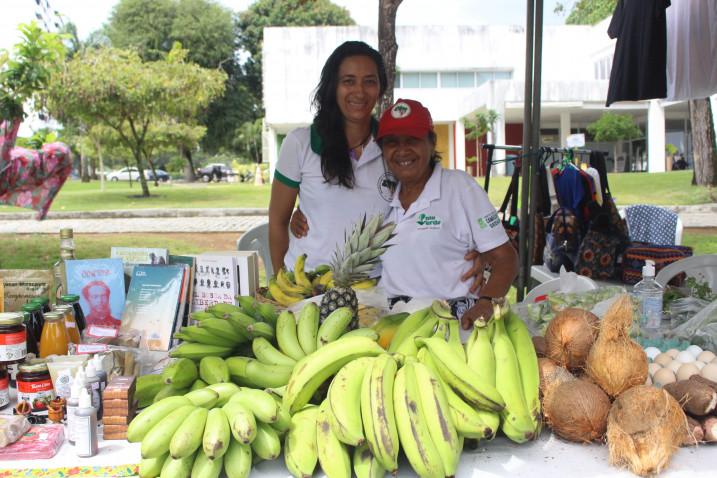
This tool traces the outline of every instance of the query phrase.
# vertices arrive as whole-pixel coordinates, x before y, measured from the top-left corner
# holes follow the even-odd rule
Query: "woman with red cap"
[[[381,284],[389,297],[397,298],[402,297],[441,298],[449,301],[455,314],[461,318],[464,329],[468,329],[476,318],[492,316],[492,298],[505,296],[518,271],[518,256],[510,243],[496,211],[485,192],[472,177],[463,171],[442,169],[436,149],[436,138],[430,113],[419,101],[399,99],[381,118],[376,136],[386,164],[398,181],[386,220],[396,223],[396,236],[382,258],[383,266]],[[463,258],[471,250],[479,250],[483,263],[491,266],[491,275],[476,295],[472,293],[467,283],[459,280],[458,274],[466,272],[472,266]]]

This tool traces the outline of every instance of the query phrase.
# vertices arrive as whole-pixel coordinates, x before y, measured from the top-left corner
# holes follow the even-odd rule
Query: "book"
[[[235,304],[235,297],[237,293],[237,269],[235,257],[229,256],[219,256],[203,254],[196,258],[194,285],[194,293],[192,299],[192,311],[203,310],[216,303],[228,303]]]
[[[116,337],[119,329],[125,302],[124,271],[122,260],[118,259],[87,259],[83,260],[67,260],[65,264],[68,293],[80,295],[80,305],[86,318],[86,325],[85,334],[92,337]]]
[[[122,318],[121,333],[130,336],[139,336],[140,347],[149,350],[168,351],[172,344],[172,336],[177,326],[177,318],[182,290],[182,285],[189,266],[184,264],[158,266],[146,265],[136,265],[133,270],[129,289]]]
[[[169,264],[185,264],[188,266],[183,283],[183,291],[180,300],[180,309],[178,313],[178,320],[180,321],[180,325],[189,325],[189,315],[191,307],[191,301],[193,296],[194,288],[195,267],[196,259],[194,256],[189,256],[169,255]]]
[[[126,287],[128,287],[134,265],[141,264],[163,265],[168,264],[168,249],[164,248],[141,248],[112,246],[110,257],[121,259],[124,265]]]
[[[258,256],[257,251],[232,251],[219,251],[202,254],[202,256],[206,255],[217,256],[231,256],[235,258],[237,270],[237,294],[244,296],[254,295],[256,290],[259,285]]]

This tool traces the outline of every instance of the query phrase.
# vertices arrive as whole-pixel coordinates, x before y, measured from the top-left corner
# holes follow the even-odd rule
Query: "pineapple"
[[[351,329],[356,328],[358,323],[358,302],[356,294],[350,285],[368,279],[370,273],[380,261],[380,257],[389,246],[384,244],[393,237],[394,223],[382,224],[384,215],[380,213],[367,220],[366,214],[361,221],[355,224],[351,233],[345,236],[345,244],[342,251],[340,246],[337,246],[330,268],[333,273],[333,280],[334,286],[326,290],[320,305],[320,316],[321,322],[337,308],[347,306],[352,309],[354,317],[349,327]]]

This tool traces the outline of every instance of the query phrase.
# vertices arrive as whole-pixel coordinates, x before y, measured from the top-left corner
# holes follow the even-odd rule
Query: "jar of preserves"
[[[24,319],[22,313],[10,312],[0,313],[0,364],[7,365],[23,362],[27,354],[26,335],[26,330],[23,323]]]
[[[47,364],[43,362],[33,362],[19,365],[19,372],[16,378],[18,403],[25,401],[31,405],[33,412],[37,411],[46,413],[48,403],[55,398],[55,394]]]
[[[53,354],[64,355],[68,353],[69,336],[65,322],[65,316],[64,312],[54,311],[45,314],[45,324],[44,324],[39,345],[40,357],[46,357]]]
[[[5,408],[10,403],[9,388],[9,376],[7,371],[4,366],[0,366],[0,409]]]
[[[23,305],[23,313],[29,315],[29,316],[26,322],[26,326],[28,338],[28,352],[31,352],[30,347],[31,342],[30,337],[34,340],[35,344],[38,344],[40,339],[44,322],[44,317],[42,311],[42,307],[39,302],[35,302],[31,301]],[[37,355],[37,351],[33,352]]]
[[[54,306],[56,311],[61,312],[65,315],[65,323],[68,333],[70,341],[75,344],[81,343],[79,331],[77,325],[75,321],[74,313],[74,309],[72,305],[64,304]]]
[[[72,305],[74,310],[75,316],[75,321],[81,335],[86,327],[86,321],[80,303],[80,296],[78,295],[69,294],[61,297],[61,303]]]

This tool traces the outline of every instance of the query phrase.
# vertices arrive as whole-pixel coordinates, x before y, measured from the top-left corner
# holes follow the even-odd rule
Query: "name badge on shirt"
[[[496,211],[491,213],[477,220],[480,229],[491,229],[496,227],[500,225],[500,220]]]
[[[434,215],[428,215],[422,213],[418,215],[416,222],[416,230],[427,230],[431,229],[433,230],[437,230],[441,229],[442,220],[438,217]]]

